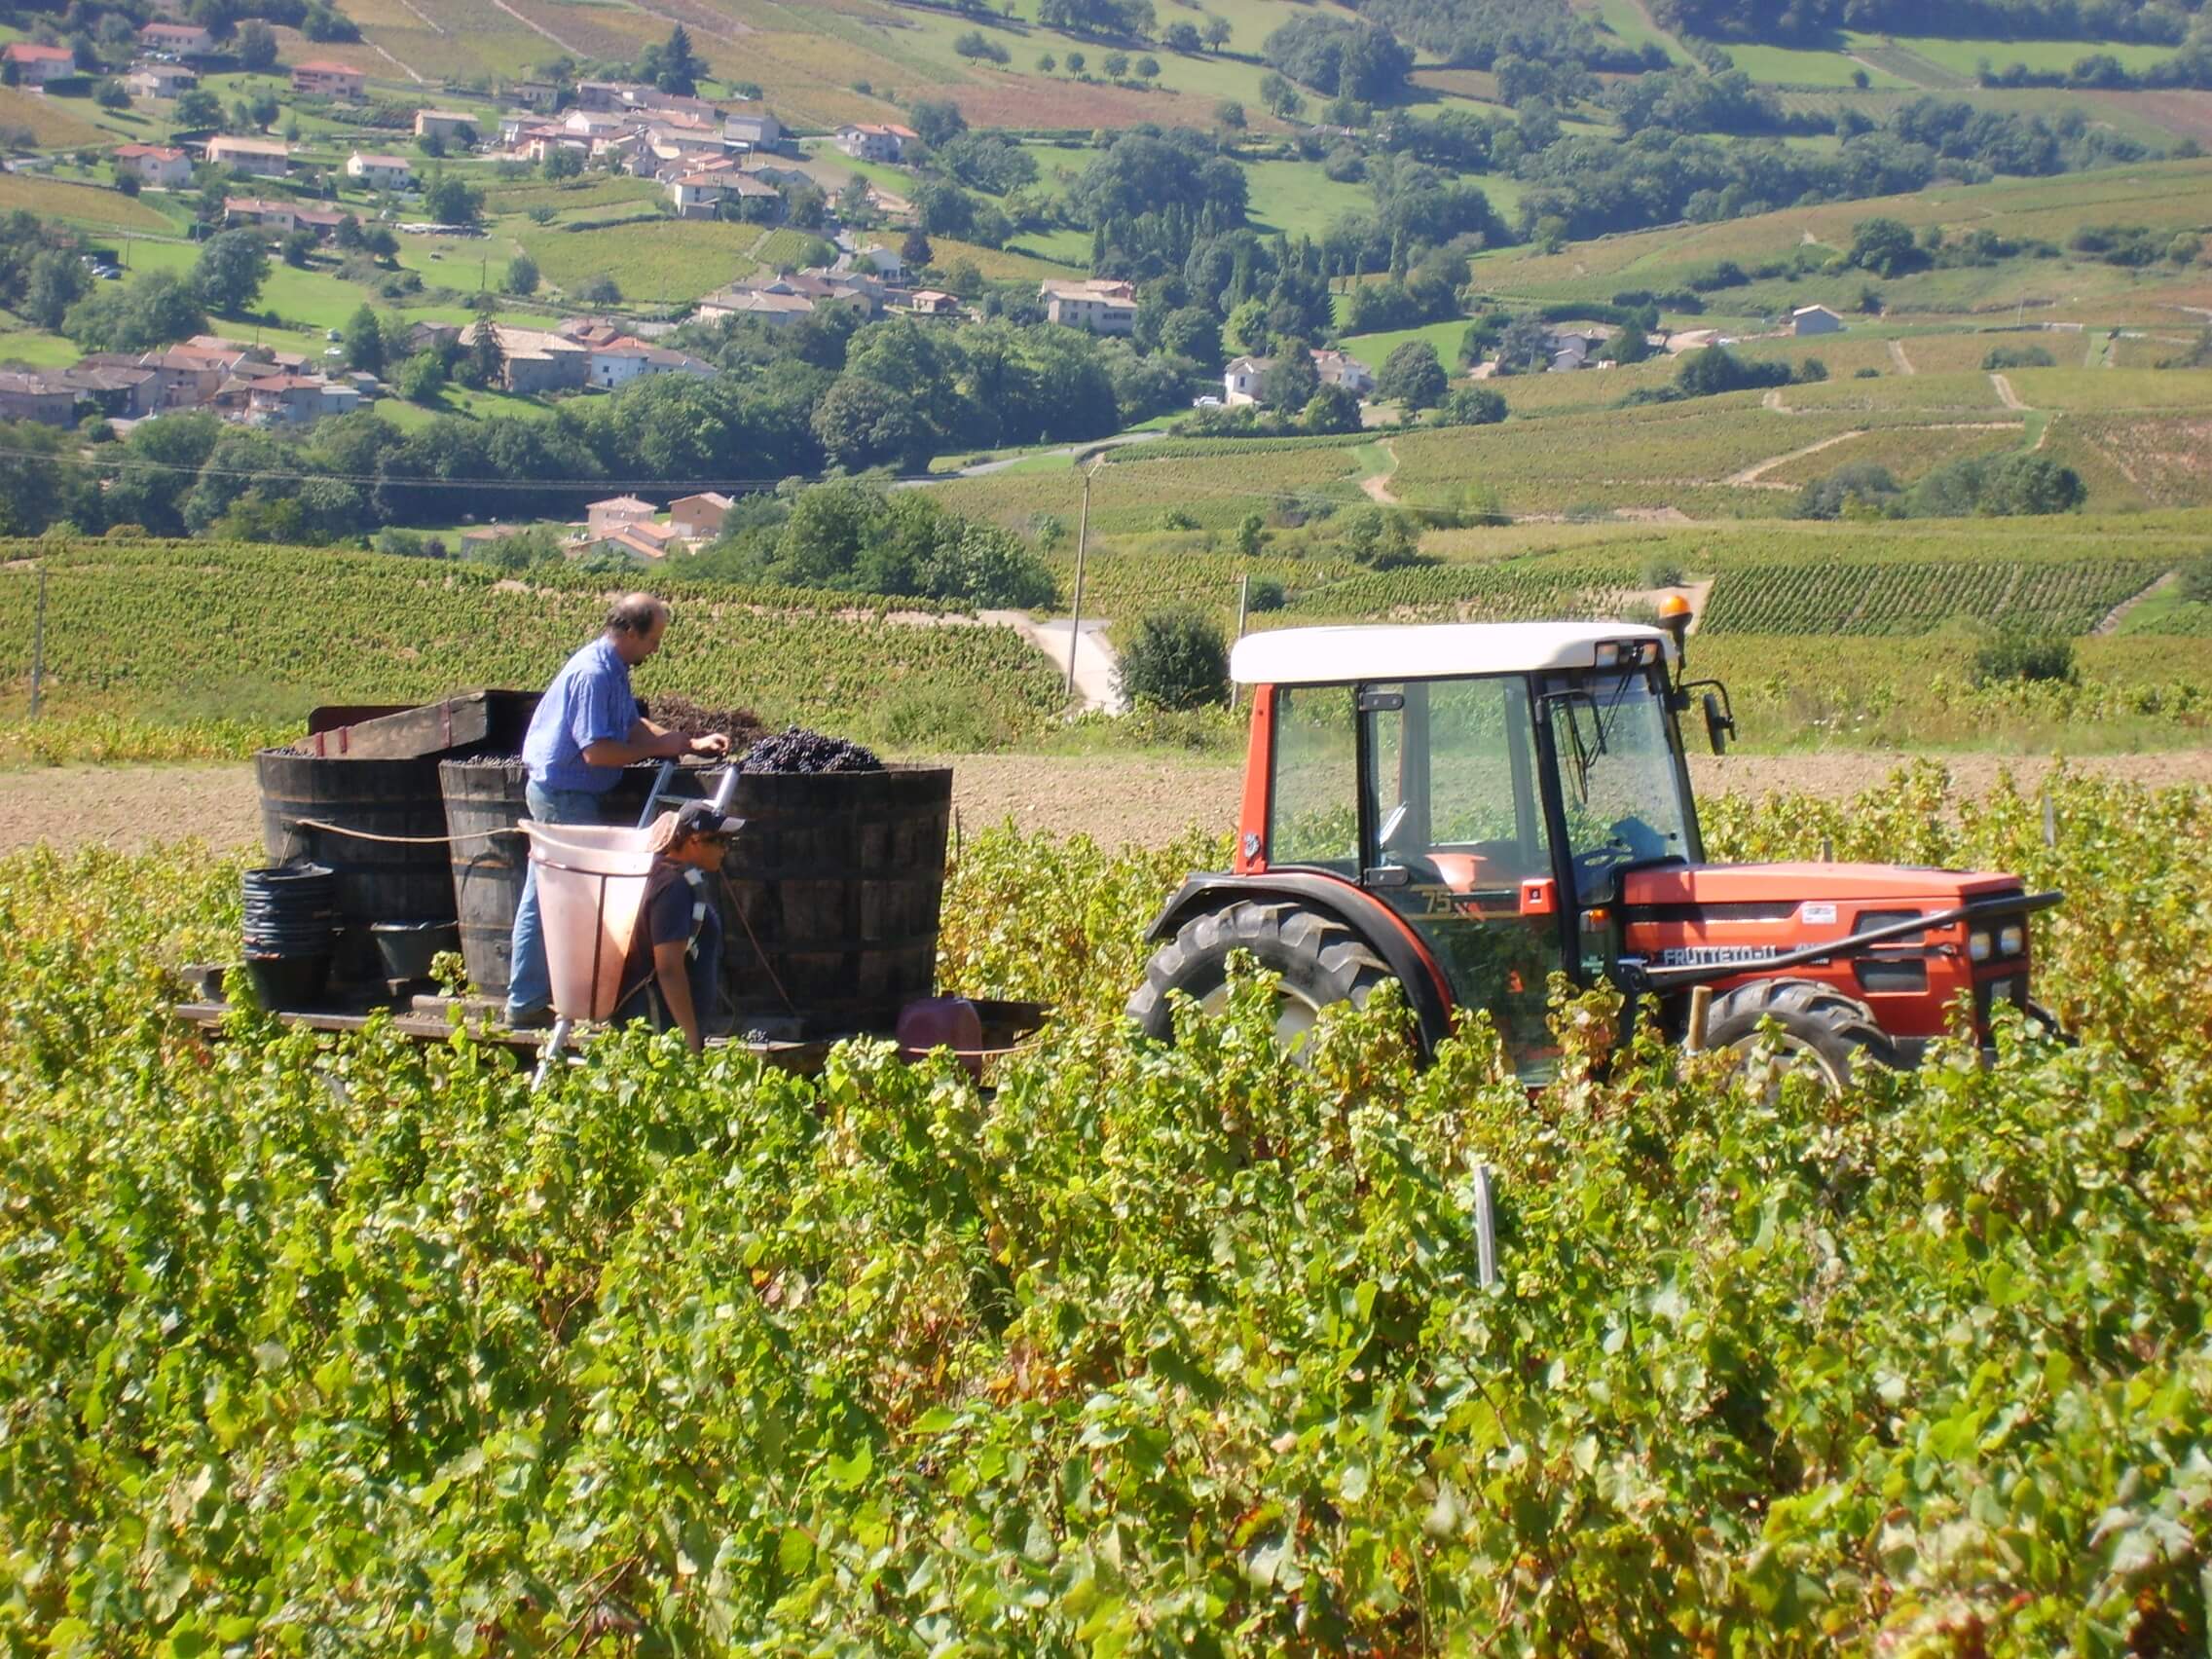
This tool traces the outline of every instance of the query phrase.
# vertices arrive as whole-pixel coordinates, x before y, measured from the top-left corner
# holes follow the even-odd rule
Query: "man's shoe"
[[[504,1022],[509,1029],[519,1030],[547,1029],[555,1023],[555,1012],[548,1003],[530,1010],[519,1010],[509,1007],[504,1014]]]

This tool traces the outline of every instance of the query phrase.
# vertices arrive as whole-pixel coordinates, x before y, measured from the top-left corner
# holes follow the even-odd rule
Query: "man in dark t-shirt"
[[[624,983],[637,991],[621,1016],[641,1017],[644,991],[648,983],[656,988],[671,1022],[683,1032],[693,1052],[703,1050],[706,1022],[718,1006],[722,936],[720,919],[707,883],[720,870],[729,838],[742,824],[704,801],[692,801],[656,819],[649,831],[657,857],[647,883],[647,894],[625,970]]]

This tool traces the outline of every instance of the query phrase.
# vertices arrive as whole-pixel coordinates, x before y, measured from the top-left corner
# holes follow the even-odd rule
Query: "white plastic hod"
[[[632,828],[549,825],[524,820],[519,827],[530,839],[555,1012],[563,1021],[610,1019],[625,992],[624,972],[643,913],[648,878],[655,858],[645,830]]]

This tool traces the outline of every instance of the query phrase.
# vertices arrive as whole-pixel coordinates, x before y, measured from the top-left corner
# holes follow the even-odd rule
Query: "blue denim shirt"
[[[605,793],[621,778],[621,767],[589,765],[581,752],[595,741],[626,741],[640,714],[631,690],[629,668],[604,635],[576,651],[554,679],[535,710],[522,751],[531,780],[544,789]]]

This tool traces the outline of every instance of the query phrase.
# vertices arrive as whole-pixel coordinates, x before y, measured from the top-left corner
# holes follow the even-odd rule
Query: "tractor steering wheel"
[[[1603,876],[1632,859],[1634,853],[1625,843],[1615,839],[1603,846],[1574,854],[1571,862],[1578,898],[1583,896]]]

